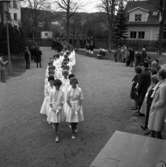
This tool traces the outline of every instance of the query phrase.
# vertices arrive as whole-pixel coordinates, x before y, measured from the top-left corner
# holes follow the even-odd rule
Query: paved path
[[[97,154],[111,136],[116,129],[130,131],[130,120],[131,113],[127,109],[131,103],[128,96],[129,94],[129,86],[130,80],[133,75],[133,69],[125,67],[124,65],[112,62],[78,55],[77,58],[77,66],[75,70],[79,80],[85,96],[84,106],[86,121],[80,124],[79,131],[79,138],[73,141],[71,138],[70,130],[64,123],[61,127],[61,143],[57,144],[53,142],[54,135],[53,131],[41,117],[39,113],[43,98],[43,88],[45,69],[46,68],[38,69],[33,68],[20,76],[10,79],[6,85],[3,85],[3,98],[0,98],[1,105],[0,106],[1,111],[0,112],[0,163],[2,167],[88,167]],[[43,52],[45,56],[43,60],[45,67],[48,57],[54,52],[44,48]]]

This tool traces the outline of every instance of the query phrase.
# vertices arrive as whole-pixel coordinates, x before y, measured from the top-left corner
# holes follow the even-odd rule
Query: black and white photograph
[[[0,0],[0,167],[166,167],[166,0]]]

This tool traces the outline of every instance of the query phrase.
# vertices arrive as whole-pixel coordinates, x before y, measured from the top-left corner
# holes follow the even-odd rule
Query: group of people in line
[[[144,124],[140,127],[145,131],[144,134],[146,135],[150,135],[153,137],[157,138],[162,139],[162,133],[164,128],[166,112],[166,68],[165,66],[161,67],[158,59],[156,59],[149,61],[147,59],[147,55],[143,53],[141,58],[143,62],[140,63],[135,65],[135,75],[133,79],[132,78],[132,83],[130,95],[131,99],[133,99],[135,103],[135,107],[131,109],[137,110],[136,114],[139,116],[143,116],[145,117]]]
[[[145,61],[147,62],[151,62],[151,57],[147,55],[146,48],[142,48],[142,51],[134,51],[134,49],[132,48],[128,48],[128,47],[124,45],[125,46],[120,47],[115,51],[114,56],[114,61],[117,62],[121,62],[126,64],[126,66],[130,66],[131,67],[136,66],[134,67],[139,66],[143,66],[143,65]]]
[[[46,119],[48,123],[48,124],[53,125],[52,126],[55,131],[55,142],[60,142],[59,126],[62,122],[66,122],[70,129],[72,133],[70,138],[74,139],[77,137],[78,127],[78,123],[85,120],[84,119],[83,108],[82,106],[83,96],[82,90],[79,86],[79,84],[78,80],[74,74],[73,73],[73,68],[76,64],[75,51],[64,50],[58,53],[57,53],[52,57],[50,59],[46,70],[45,79],[44,98],[43,103],[41,107],[40,113],[43,115],[46,115]]]
[[[39,45],[34,45],[30,47],[26,46],[25,48],[24,57],[25,57],[26,69],[30,69],[31,60],[35,62],[36,63],[36,67],[39,68],[40,66],[40,68],[42,67],[41,62],[42,52],[38,46]]]

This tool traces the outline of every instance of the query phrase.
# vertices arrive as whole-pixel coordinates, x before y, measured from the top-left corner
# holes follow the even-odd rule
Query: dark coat
[[[36,63],[40,63],[41,61],[41,57],[42,53],[40,49],[35,49],[35,50],[34,54],[35,52],[34,56],[35,54],[34,60]]]
[[[140,107],[142,105],[145,95],[151,83],[151,75],[149,70],[147,68],[140,76],[138,87],[138,95]]]
[[[130,93],[130,98],[136,101],[138,98],[138,93],[137,88],[139,81],[139,77],[141,76],[137,74],[137,76],[136,74],[132,80],[132,85]]]
[[[25,61],[29,63],[30,61],[30,53],[27,51],[26,50],[24,54],[25,60]]]

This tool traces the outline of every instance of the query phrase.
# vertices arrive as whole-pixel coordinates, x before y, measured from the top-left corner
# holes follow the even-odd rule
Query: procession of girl
[[[77,137],[78,127],[78,123],[85,120],[84,119],[83,110],[82,106],[83,96],[82,90],[79,86],[79,83],[77,78],[76,78],[74,74],[72,74],[73,68],[76,64],[75,53],[75,51],[67,51],[69,50],[58,53],[51,58],[50,58],[46,71],[45,77],[44,98],[43,103],[41,107],[40,113],[43,115],[46,115],[46,119],[49,124],[55,129],[55,142],[59,142],[60,141],[59,132],[59,127],[62,122],[67,122],[72,132],[71,138],[74,139]]]

